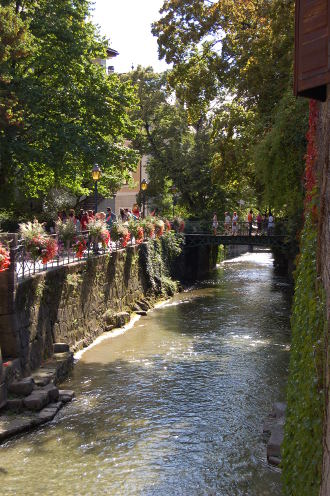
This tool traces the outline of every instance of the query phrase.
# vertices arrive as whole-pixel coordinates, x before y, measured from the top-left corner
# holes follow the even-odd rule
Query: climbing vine
[[[308,144],[306,158],[305,184],[306,188],[305,211],[305,222],[300,241],[300,252],[295,275],[295,292],[291,325],[292,329],[292,338],[287,400],[288,405],[282,454],[283,458],[282,464],[283,492],[285,496],[318,496],[320,487],[323,451],[322,444],[324,409],[325,410],[323,377],[326,321],[325,314],[325,295],[317,273],[317,195],[315,167],[317,155],[316,142],[317,112],[316,102],[310,101],[309,130],[307,134]]]
[[[152,292],[161,296],[173,295],[177,291],[178,287],[177,282],[171,278],[171,268],[181,253],[183,241],[183,237],[179,234],[171,233],[167,233],[161,238],[155,238],[142,245],[140,249],[140,263],[144,270],[147,285]]]

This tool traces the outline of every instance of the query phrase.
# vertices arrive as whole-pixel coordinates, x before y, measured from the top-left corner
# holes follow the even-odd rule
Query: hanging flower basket
[[[143,224],[143,226],[144,232],[146,237],[150,238],[154,237],[155,230],[155,226],[154,223],[148,220],[145,220]]]
[[[6,248],[0,243],[0,272],[4,272],[5,271],[9,268],[10,264],[10,253],[8,249]]]
[[[77,238],[73,246],[73,249],[75,253],[76,258],[82,258],[84,255],[85,249],[86,251],[87,244],[86,240],[82,237],[78,237],[80,238]]]
[[[94,243],[94,247],[97,252],[98,243],[101,243],[103,248],[105,248],[109,245],[110,239],[110,234],[107,228],[106,222],[102,219],[98,218],[100,219],[95,219],[89,222],[88,227],[90,239]]]
[[[52,237],[49,237],[45,239],[44,246],[41,257],[42,257],[42,264],[46,264],[52,260],[57,256],[58,252],[58,245],[56,239]]]
[[[120,242],[121,247],[126,247],[128,242],[131,238],[130,232],[129,231],[127,227],[121,224],[114,224],[111,229],[111,236],[114,242]]]
[[[74,222],[70,219],[63,221],[60,218],[55,224],[55,230],[58,235],[60,241],[64,246],[68,250],[72,245],[73,244],[76,237],[76,226]]]
[[[48,236],[47,235],[44,230],[43,225],[36,220],[32,222],[23,223],[19,225],[19,232],[25,244],[25,249],[27,257],[31,259],[35,262],[41,260],[44,264],[53,259],[58,254],[58,245],[56,240]]]
[[[160,219],[158,219],[155,223],[155,233],[157,237],[161,237],[163,235],[165,227],[164,221],[163,221]]]

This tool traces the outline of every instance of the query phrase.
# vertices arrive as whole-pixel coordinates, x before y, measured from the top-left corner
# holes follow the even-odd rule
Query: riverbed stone
[[[18,380],[16,380],[12,382],[8,385],[8,391],[13,394],[20,396],[28,396],[33,390],[35,384],[33,379],[32,377],[29,377]]]
[[[127,312],[119,312],[114,315],[115,322],[115,326],[118,327],[122,327],[126,325],[129,322],[130,318],[130,314]]]
[[[41,390],[35,390],[28,396],[24,399],[24,405],[28,410],[35,411],[39,411],[45,406],[49,403],[49,396],[47,391]]]

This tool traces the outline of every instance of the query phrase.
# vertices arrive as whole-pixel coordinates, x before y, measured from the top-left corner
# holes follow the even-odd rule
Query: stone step
[[[45,391],[42,389],[33,391],[29,396],[28,396],[24,398],[24,405],[28,410],[35,411],[39,411],[47,405],[48,405],[49,401],[49,396],[48,391]]]
[[[19,380],[15,380],[8,385],[8,391],[13,394],[20,396],[27,396],[31,394],[34,388],[35,384],[33,377],[28,377]]]

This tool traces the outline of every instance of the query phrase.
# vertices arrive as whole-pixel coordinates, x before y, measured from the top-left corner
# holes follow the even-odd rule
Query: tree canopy
[[[111,194],[129,177],[129,172],[135,168],[138,160],[136,152],[124,144],[135,136],[136,127],[129,116],[128,109],[135,105],[134,91],[129,83],[124,83],[115,75],[108,76],[94,59],[106,57],[107,41],[100,36],[89,18],[91,4],[89,0],[61,0],[21,1],[0,1],[1,13],[0,24],[1,104],[0,136],[1,198],[5,201],[14,192],[16,196],[43,197],[52,187],[63,187],[79,195],[89,193],[91,186],[91,169],[96,162],[102,167],[103,175],[100,184],[100,193]]]
[[[255,204],[262,208],[271,208],[282,214],[295,215],[302,208],[303,194],[302,181],[308,108],[304,101],[295,101],[292,96],[291,86],[293,61],[294,21],[294,3],[286,0],[247,0],[243,2],[232,0],[168,0],[163,3],[160,19],[153,24],[153,34],[157,36],[160,57],[173,64],[173,69],[168,76],[168,83],[188,113],[189,123],[196,128],[211,112],[214,118],[211,136],[219,151],[212,156],[213,175],[225,190],[247,178],[255,193]]]

